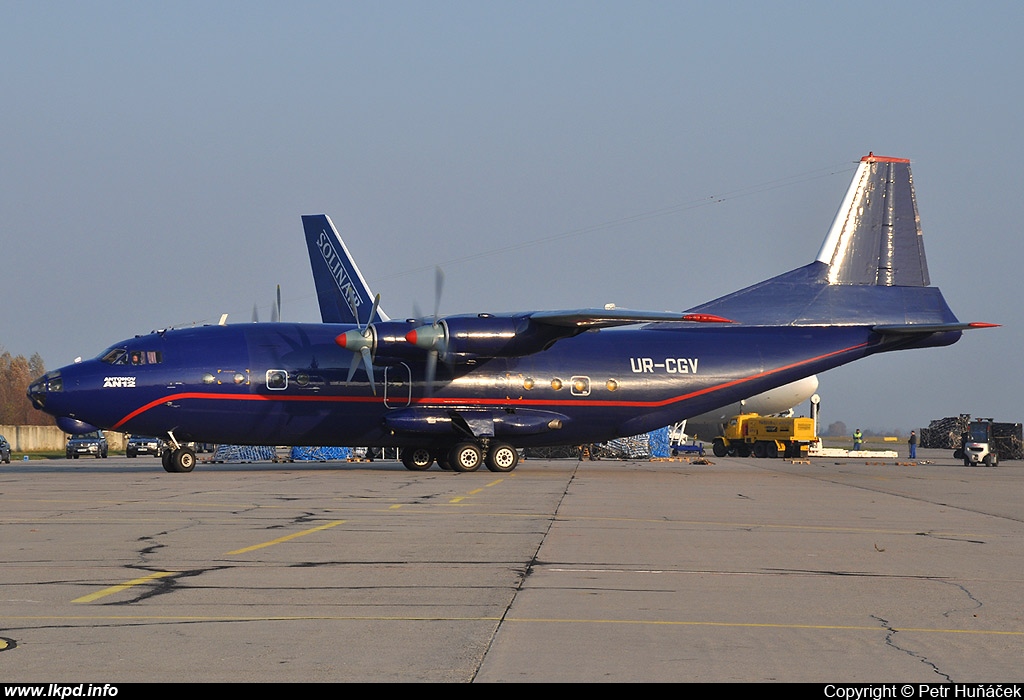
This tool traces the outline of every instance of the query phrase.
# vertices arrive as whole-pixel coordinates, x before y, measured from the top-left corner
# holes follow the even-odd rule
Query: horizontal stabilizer
[[[930,324],[912,324],[878,325],[871,327],[872,331],[885,335],[922,335],[936,333],[960,331],[982,328],[999,327],[1000,324],[976,322],[972,323],[952,323]]]

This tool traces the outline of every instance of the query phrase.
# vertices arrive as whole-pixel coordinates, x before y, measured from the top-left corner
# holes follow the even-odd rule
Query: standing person
[[[915,431],[912,430],[908,441],[909,447],[909,455],[910,459],[916,459],[917,437]]]
[[[858,451],[862,449],[863,440],[863,436],[861,431],[858,427],[853,434],[853,447],[854,451]]]

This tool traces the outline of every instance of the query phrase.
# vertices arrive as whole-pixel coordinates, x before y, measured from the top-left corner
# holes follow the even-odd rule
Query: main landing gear
[[[491,472],[504,473],[511,472],[517,466],[519,459],[518,451],[511,445],[504,442],[492,440],[483,445],[473,441],[463,441],[452,446],[432,450],[425,447],[408,447],[401,452],[401,460],[406,468],[413,471],[426,471],[436,460],[441,469],[461,472],[475,472],[483,463]]]

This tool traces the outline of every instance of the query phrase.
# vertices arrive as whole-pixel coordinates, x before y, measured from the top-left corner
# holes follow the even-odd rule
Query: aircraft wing
[[[691,314],[679,312],[656,312],[619,309],[582,309],[576,310],[541,311],[530,313],[531,320],[547,325],[582,329],[611,327],[641,323],[664,322],[732,323],[729,319],[707,314]]]

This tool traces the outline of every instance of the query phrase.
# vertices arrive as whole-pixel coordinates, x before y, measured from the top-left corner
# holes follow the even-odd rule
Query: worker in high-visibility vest
[[[863,436],[861,431],[859,428],[854,431],[853,436],[853,449],[857,451],[862,449],[863,441]]]

